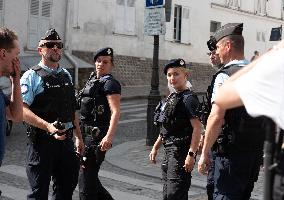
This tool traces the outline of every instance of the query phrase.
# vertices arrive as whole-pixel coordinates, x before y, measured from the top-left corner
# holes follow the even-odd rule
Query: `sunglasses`
[[[47,42],[43,44],[39,47],[45,47],[49,49],[56,47],[55,46],[59,49],[62,49],[63,47],[63,43],[59,42]]]

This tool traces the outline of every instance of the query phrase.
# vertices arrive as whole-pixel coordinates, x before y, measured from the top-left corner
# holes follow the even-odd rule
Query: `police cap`
[[[94,61],[96,61],[96,59],[100,56],[111,56],[113,59],[113,49],[109,47],[105,47],[107,48],[103,48],[98,50],[94,53]]]
[[[223,38],[230,35],[242,35],[243,27],[243,23],[230,23],[226,24],[217,30],[213,36],[215,39],[217,44],[222,38]]]
[[[165,76],[167,74],[167,70],[170,68],[173,68],[182,67],[186,68],[186,65],[184,60],[179,58],[177,59],[173,59],[168,62],[164,67],[164,72]]]
[[[207,42],[207,46],[210,52],[211,51],[216,50],[217,47],[216,46],[217,43],[215,38],[212,36],[210,36],[210,38]]]
[[[41,40],[61,40],[61,39],[58,34],[54,28],[49,28],[51,29],[47,30],[43,37],[42,36]]]

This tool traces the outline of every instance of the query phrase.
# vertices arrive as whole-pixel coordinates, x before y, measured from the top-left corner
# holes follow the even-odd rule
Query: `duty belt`
[[[186,137],[178,137],[172,138],[174,137],[165,139],[163,137],[162,141],[164,146],[165,147],[173,145],[177,145],[185,144],[188,142],[189,142],[190,137],[188,136],[184,136]]]
[[[92,134],[95,130],[95,133],[98,129],[98,127],[83,125],[81,126],[81,130],[83,133],[90,134]]]

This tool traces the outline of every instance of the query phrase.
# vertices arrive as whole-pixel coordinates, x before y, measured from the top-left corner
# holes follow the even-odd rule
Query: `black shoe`
[[[0,195],[1,197],[2,192],[0,189]]]

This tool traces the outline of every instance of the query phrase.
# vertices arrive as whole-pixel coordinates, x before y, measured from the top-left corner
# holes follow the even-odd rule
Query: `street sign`
[[[163,7],[164,3],[164,0],[146,0],[146,8],[152,8]]]
[[[156,8],[152,9],[145,9],[144,29],[145,36],[146,35],[152,36],[155,35],[165,35],[166,30],[165,25],[165,21],[164,8]]]

